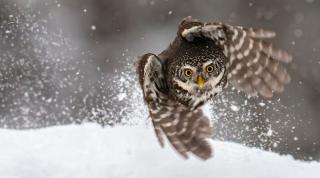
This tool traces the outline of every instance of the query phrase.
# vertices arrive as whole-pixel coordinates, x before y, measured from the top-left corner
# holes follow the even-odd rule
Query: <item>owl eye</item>
[[[192,72],[193,73],[191,69],[184,69],[184,74],[187,78],[188,77],[192,76]]]
[[[214,71],[214,67],[211,65],[210,65],[206,67],[206,72],[210,73]]]

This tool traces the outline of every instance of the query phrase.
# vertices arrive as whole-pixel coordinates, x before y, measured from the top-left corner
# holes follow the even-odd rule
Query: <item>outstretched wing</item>
[[[144,98],[149,110],[149,112],[156,134],[161,146],[164,146],[163,134],[165,135],[171,144],[184,158],[188,158],[188,152],[191,152],[199,157],[203,159],[208,159],[212,153],[211,147],[206,139],[212,136],[212,128],[210,127],[209,120],[200,109],[198,109],[191,111],[181,104],[169,98],[167,94],[167,88],[163,72],[161,60],[155,54],[144,54],[139,60],[137,64],[137,70],[141,87],[143,91]]]
[[[282,64],[291,62],[292,58],[287,52],[273,47],[273,45],[269,42],[267,40],[275,37],[275,33],[261,29],[246,28],[238,26],[233,26],[221,23],[202,23],[187,16],[181,24],[180,27],[181,36],[191,42],[195,38],[209,38],[213,40],[224,50],[224,54],[228,57],[227,69],[228,73],[228,81],[238,89],[245,92],[250,95],[257,95],[258,93],[263,96],[269,98],[273,96],[273,91],[281,92],[284,90],[284,86],[290,82],[290,77],[286,69]]]

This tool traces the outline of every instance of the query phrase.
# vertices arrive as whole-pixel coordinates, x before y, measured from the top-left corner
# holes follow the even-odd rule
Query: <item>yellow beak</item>
[[[197,78],[197,82],[200,88],[202,88],[204,84],[204,80],[202,76],[200,74]]]

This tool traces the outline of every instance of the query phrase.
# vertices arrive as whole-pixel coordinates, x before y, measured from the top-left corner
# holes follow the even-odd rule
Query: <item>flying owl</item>
[[[290,77],[286,69],[283,64],[291,62],[292,58],[287,52],[273,47],[271,43],[266,41],[276,36],[274,32],[261,29],[246,28],[239,26],[234,26],[218,22],[204,23],[189,16],[183,19],[178,28],[177,36],[167,49],[158,55],[150,53],[145,54],[140,57],[136,63],[139,82],[143,91],[144,99],[149,111],[156,135],[161,146],[164,147],[164,135],[168,140],[176,151],[186,158],[192,153],[202,159],[205,160],[211,157],[212,151],[208,138],[212,136],[213,131],[208,118],[201,109],[201,106],[212,99],[226,87],[228,83],[240,90],[251,96],[255,96],[260,95],[266,98],[271,98],[274,91],[281,92],[284,90],[284,86],[289,83]]]

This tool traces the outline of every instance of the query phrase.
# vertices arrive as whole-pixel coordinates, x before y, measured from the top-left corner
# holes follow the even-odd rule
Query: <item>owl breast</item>
[[[193,43],[187,42],[183,39],[178,38],[179,42],[174,42],[171,48],[175,48],[171,54],[166,61],[166,68],[165,73],[169,90],[169,95],[173,98],[189,108],[195,109],[202,105],[207,101],[212,98],[218,93],[222,91],[222,89],[226,84],[227,80],[226,75],[226,67],[225,69],[226,58],[224,54],[222,49],[215,44],[212,40],[200,39],[199,40],[195,39]],[[184,81],[181,76],[181,68],[184,66],[190,66],[195,68],[199,68],[199,73],[203,65],[211,62],[215,65],[215,75],[207,79],[202,88],[197,87],[195,83]]]

